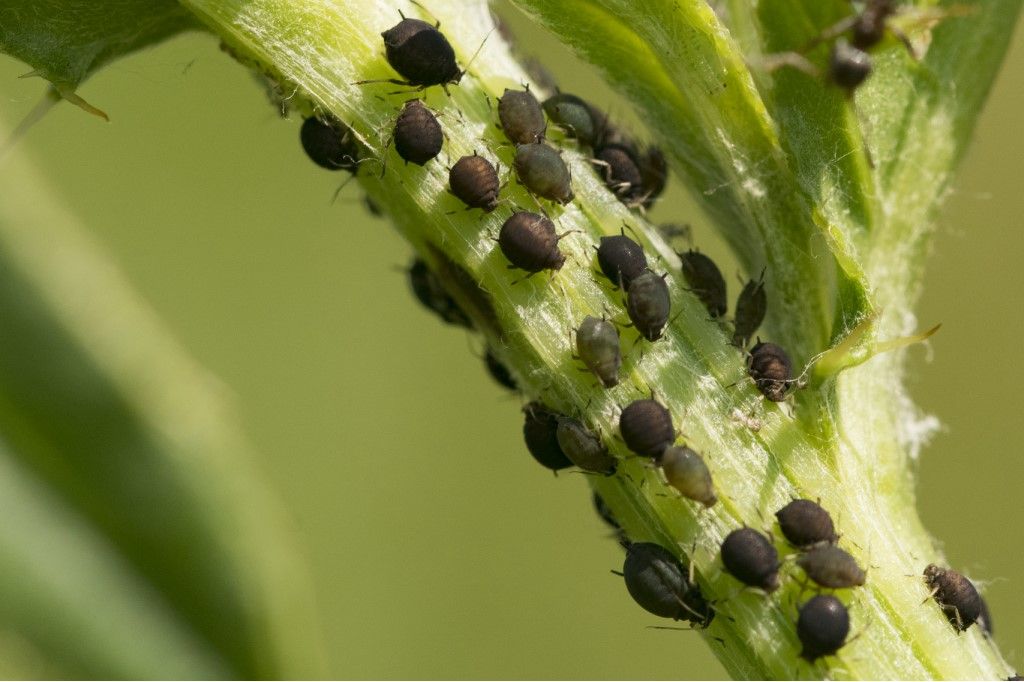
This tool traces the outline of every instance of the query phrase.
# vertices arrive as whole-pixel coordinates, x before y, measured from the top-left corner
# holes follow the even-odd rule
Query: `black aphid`
[[[571,186],[571,173],[557,150],[540,142],[517,145],[514,160],[514,167],[519,181],[535,195],[563,204],[568,203],[575,197]]]
[[[784,537],[795,547],[799,549],[806,549],[822,543],[833,544],[838,540],[831,517],[827,511],[815,502],[805,499],[798,499],[792,501],[776,513],[780,528]]]
[[[488,347],[484,358],[486,367],[490,376],[500,385],[510,390],[515,391],[519,389],[513,377],[507,367],[496,357],[492,351]]]
[[[800,607],[797,625],[797,634],[802,646],[801,657],[812,662],[822,657],[835,654],[844,644],[849,631],[849,615],[845,606],[836,598],[830,595],[819,595],[812,598]]]
[[[621,356],[618,331],[614,324],[604,319],[587,316],[576,331],[576,343],[578,356],[587,368],[597,376],[605,388],[611,388],[619,383],[619,371],[621,364]]]
[[[416,258],[409,267],[408,271],[409,283],[417,299],[427,308],[434,312],[446,323],[473,329],[472,321],[445,289],[440,280],[422,259]]]
[[[767,298],[762,273],[762,277],[757,280],[748,280],[737,299],[734,323],[733,344],[741,348],[745,347],[751,338],[763,322],[766,314],[767,304]]]
[[[603,273],[615,284],[628,288],[633,279],[647,270],[647,259],[641,246],[624,234],[601,237],[597,249],[597,255],[598,263]]]
[[[632,402],[621,412],[619,424],[621,437],[631,451],[639,455],[657,459],[667,447],[671,446],[676,437],[676,433],[671,414],[668,409],[653,399],[643,399]]]
[[[858,87],[871,75],[873,68],[871,56],[865,51],[840,39],[833,45],[829,58],[829,77],[835,84],[851,93]]]
[[[799,557],[796,562],[805,572],[809,578],[822,587],[830,589],[847,588],[864,585],[866,578],[866,574],[859,566],[854,558],[844,550],[834,545],[827,544],[817,546]]]
[[[775,344],[761,341],[752,348],[748,361],[748,370],[758,389],[769,401],[780,402],[784,400],[793,381],[792,374],[792,364],[788,355],[782,348]]]
[[[474,153],[472,156],[464,156],[457,161],[449,172],[449,182],[451,193],[466,204],[470,208],[479,208],[487,212],[493,211],[497,207],[500,187],[497,171],[490,161]]]
[[[559,446],[557,435],[559,416],[538,402],[531,402],[523,409],[525,416],[523,431],[525,442],[530,453],[541,465],[555,471],[571,467],[573,463],[568,459]]]
[[[442,129],[434,114],[418,98],[406,102],[395,123],[393,137],[396,150],[400,157],[406,161],[422,166],[440,153],[443,141]]]
[[[710,473],[702,457],[690,448],[683,446],[670,446],[663,451],[657,461],[670,485],[687,498],[701,503],[706,507],[711,507],[718,501]]]
[[[620,198],[628,200],[634,199],[640,195],[642,191],[643,180],[635,152],[626,145],[616,144],[608,144],[597,150],[595,156],[595,165],[602,169],[605,183]]]
[[[676,620],[687,620],[700,627],[708,627],[713,617],[713,611],[707,603],[697,586],[690,583],[686,570],[676,557],[663,547],[653,543],[633,543],[626,545],[626,556],[622,573],[629,593],[642,608],[655,615]]]
[[[544,138],[547,124],[542,108],[535,96],[528,90],[520,91],[505,89],[503,96],[498,101],[498,113],[501,127],[507,138],[515,144],[524,144],[538,142]]]
[[[596,142],[599,129],[599,120],[595,117],[593,107],[582,99],[574,95],[566,93],[559,93],[544,101],[543,108],[547,115],[553,123],[565,131],[568,136],[578,138],[582,143],[593,146]]]
[[[683,277],[693,292],[701,301],[711,317],[717,318],[725,314],[727,307],[727,297],[725,280],[716,264],[707,256],[692,249],[687,252],[678,254],[681,260]]]
[[[557,440],[562,451],[574,464],[585,471],[610,475],[616,471],[616,461],[599,437],[577,420],[569,417],[559,417],[556,433]]]
[[[724,540],[721,547],[721,557],[727,572],[746,585],[759,588],[767,592],[774,592],[779,586],[778,568],[780,566],[776,549],[766,537],[751,528],[742,528],[731,532]]]
[[[660,340],[671,311],[671,304],[669,291],[663,276],[647,271],[633,279],[626,291],[626,307],[630,320],[644,338],[652,342]]]
[[[355,136],[351,129],[343,123],[334,118],[309,117],[303,123],[300,130],[300,140],[304,150],[311,160],[319,166],[331,170],[347,170],[354,173],[358,169],[359,153],[359,146]]]
[[[668,164],[660,148],[653,146],[648,148],[639,159],[639,167],[641,178],[641,193],[644,205],[649,207],[663,192],[666,187],[668,178]]]
[[[392,83],[423,88],[436,85],[458,84],[463,74],[457,65],[454,51],[447,39],[436,26],[417,19],[403,17],[400,22],[381,34],[384,40],[387,62],[406,80],[387,79]]]
[[[558,247],[559,237],[551,220],[542,215],[524,211],[516,211],[504,222],[499,233],[498,242],[501,251],[514,267],[533,273],[547,269],[558,270],[564,265],[565,257]]]
[[[981,598],[971,581],[958,572],[931,564],[924,571],[925,581],[936,601],[942,609],[950,623],[958,630],[964,631],[981,616],[982,603]]]

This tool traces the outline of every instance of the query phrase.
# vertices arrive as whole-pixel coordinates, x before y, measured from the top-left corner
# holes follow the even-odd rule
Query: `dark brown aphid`
[[[619,383],[619,371],[621,364],[621,355],[618,330],[612,322],[587,315],[576,332],[577,354],[586,367],[598,377],[605,388],[611,388]]]
[[[443,133],[440,125],[433,113],[418,99],[407,101],[397,119],[394,127],[393,136],[396,151],[403,160],[422,166],[440,153],[443,141]]]
[[[670,293],[663,277],[649,271],[634,278],[626,291],[626,307],[630,320],[644,338],[652,342],[660,339],[668,320],[671,309]]]
[[[762,323],[766,315],[767,301],[762,272],[762,277],[757,280],[748,280],[737,299],[734,325],[733,344],[743,349]]]
[[[551,220],[539,214],[523,211],[519,211],[512,214],[503,224],[497,241],[501,250],[513,267],[534,273],[547,269],[558,270],[564,265],[565,257],[558,248],[559,237]]]
[[[438,29],[439,25],[432,25],[421,20],[402,17],[400,22],[381,34],[384,40],[387,61],[405,80],[390,79],[386,82],[423,88],[436,85],[458,84],[463,74],[457,65],[454,51],[445,36]]]
[[[558,151],[542,143],[517,144],[514,162],[515,171],[520,182],[533,194],[563,204],[569,203],[575,197],[571,185],[571,175],[569,170]]]
[[[682,265],[682,273],[691,290],[702,302],[712,318],[718,318],[725,314],[727,307],[727,297],[725,280],[716,264],[708,256],[690,249],[687,253],[679,253]]]
[[[544,138],[547,124],[542,108],[535,96],[528,89],[521,91],[505,89],[503,96],[498,101],[498,113],[501,127],[507,138],[515,144],[524,144],[538,142]]]
[[[311,160],[319,166],[331,170],[347,170],[355,174],[358,167],[359,157],[359,147],[357,139],[351,129],[343,123],[332,117],[309,117],[303,123],[300,130],[300,140],[303,148]]]
[[[830,589],[848,588],[864,585],[866,578],[866,574],[858,565],[853,557],[844,550],[834,545],[819,545],[798,558],[796,563],[804,570],[809,578],[822,587]]]
[[[784,537],[795,547],[799,549],[806,549],[822,543],[834,544],[838,539],[833,522],[828,512],[817,503],[806,499],[798,499],[792,501],[776,513],[780,528]]]
[[[408,271],[409,283],[417,299],[427,308],[434,312],[446,323],[473,329],[473,323],[459,305],[447,292],[438,278],[422,259],[416,258],[409,267]]]
[[[596,143],[599,128],[599,121],[595,118],[593,107],[582,99],[574,95],[566,93],[559,93],[546,100],[543,104],[544,110],[553,123],[565,131],[568,136],[577,138],[584,144],[592,146]]]
[[[647,260],[642,247],[624,234],[613,236],[601,237],[597,249],[597,255],[598,263],[603,273],[616,285],[620,285],[627,289],[634,278],[640,275],[647,270]]]
[[[537,402],[531,402],[523,409],[525,416],[523,431],[525,441],[529,451],[536,461],[545,467],[555,471],[571,467],[573,464],[561,450],[557,436],[558,421],[560,416]]]
[[[616,471],[616,460],[609,452],[598,436],[588,429],[578,420],[568,417],[559,417],[556,434],[561,451],[577,466],[585,471],[610,475]]]
[[[653,146],[648,148],[640,158],[638,165],[641,177],[641,192],[644,206],[649,207],[663,192],[667,185],[668,177],[668,164],[660,148]]]
[[[779,586],[778,568],[780,566],[776,549],[767,538],[753,529],[744,527],[731,532],[724,540],[721,547],[721,555],[726,571],[745,585],[759,588],[769,593],[775,591]]]
[[[626,145],[616,144],[608,144],[597,150],[595,164],[602,168],[605,182],[609,189],[622,199],[631,200],[639,196],[642,192],[643,180],[635,152]]]
[[[691,584],[686,570],[676,557],[663,547],[653,543],[632,543],[625,546],[627,554],[622,573],[629,593],[642,608],[655,615],[676,620],[687,620],[700,627],[708,627],[714,614],[696,585]]]
[[[951,624],[959,631],[964,631],[980,618],[982,605],[981,598],[973,584],[961,574],[951,569],[947,569],[931,564],[924,571],[925,581],[935,599]]]
[[[871,75],[873,68],[871,56],[865,51],[840,39],[833,45],[829,58],[829,78],[837,85],[850,93],[854,91]]]
[[[669,484],[687,498],[701,503],[706,507],[711,507],[718,501],[710,473],[702,457],[690,448],[683,446],[670,446],[664,450],[656,461],[661,468]]]
[[[769,401],[780,402],[784,400],[793,381],[792,374],[792,364],[786,352],[776,344],[761,341],[752,348],[748,362],[748,370],[758,389]]]
[[[513,376],[505,365],[501,363],[491,350],[488,347],[484,358],[486,367],[490,376],[500,385],[512,391],[517,391],[518,387]]]
[[[492,212],[497,206],[500,187],[497,171],[491,162],[475,153],[471,156],[465,156],[459,159],[451,169],[449,173],[449,183],[451,193],[466,204],[468,208],[479,208],[486,212]]]
[[[671,445],[677,436],[669,410],[653,399],[642,399],[633,402],[622,411],[619,423],[620,433],[628,448],[636,454],[657,459],[667,447]]]
[[[797,625],[797,633],[802,646],[801,657],[812,663],[819,658],[835,654],[844,644],[849,631],[849,615],[845,606],[836,598],[830,595],[817,595],[800,607]]]

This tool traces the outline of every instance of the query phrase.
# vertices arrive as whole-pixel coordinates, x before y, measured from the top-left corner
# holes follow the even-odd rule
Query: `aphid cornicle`
[[[575,197],[571,185],[571,173],[558,151],[544,143],[536,142],[517,145],[514,160],[514,169],[519,180],[532,194],[563,204],[569,203]]]
[[[690,249],[687,253],[678,254],[681,260],[683,276],[692,291],[701,301],[712,318],[718,318],[725,314],[727,307],[727,296],[725,280],[716,264],[708,256]]]
[[[559,237],[551,220],[542,215],[524,211],[516,211],[504,222],[499,233],[498,242],[500,249],[513,267],[534,273],[547,269],[558,270],[564,265],[565,257],[558,248]]]
[[[686,569],[674,555],[660,545],[645,542],[626,544],[626,556],[622,573],[629,593],[639,606],[655,615],[676,620],[687,620],[700,627],[707,627],[715,614],[707,603],[697,586],[690,583]]]
[[[507,138],[514,144],[524,144],[538,142],[544,138],[547,124],[542,108],[535,96],[528,89],[521,91],[505,89],[503,96],[498,101],[498,113],[501,127]]]
[[[556,435],[561,451],[577,466],[585,471],[610,475],[616,471],[616,461],[599,437],[577,420],[569,417],[559,417],[557,426]]]
[[[597,376],[605,388],[611,388],[619,383],[619,370],[621,366],[621,356],[618,331],[614,324],[601,318],[587,316],[576,331],[576,343],[578,356],[587,368]]]
[[[797,499],[792,501],[776,513],[780,528],[784,537],[795,547],[799,549],[806,549],[822,543],[834,544],[838,539],[831,517],[827,511],[815,502],[805,499]]]
[[[595,119],[592,106],[582,99],[574,95],[566,93],[559,93],[544,101],[543,108],[547,115],[553,123],[563,129],[568,136],[577,138],[584,144],[593,146],[597,138],[598,128],[598,123]]]
[[[801,657],[812,663],[819,658],[835,654],[844,644],[849,631],[849,615],[847,609],[836,597],[829,595],[817,595],[800,607],[797,625],[797,634],[802,646]]]
[[[449,42],[438,27],[421,20],[403,17],[399,23],[382,33],[387,61],[405,80],[401,81],[391,80],[390,82],[422,88],[437,85],[457,84],[463,75],[457,65],[454,51]]]
[[[447,292],[438,278],[422,259],[416,258],[409,267],[408,272],[409,282],[415,296],[424,306],[434,312],[446,323],[473,329],[473,323],[459,305]]]
[[[633,279],[647,270],[647,259],[641,246],[624,234],[601,237],[597,249],[597,257],[599,266],[604,274],[613,284],[628,288]]]
[[[626,290],[626,309],[630,320],[643,337],[652,342],[660,340],[671,311],[671,303],[669,291],[664,279],[664,275],[660,276],[648,270],[634,278]]]
[[[607,144],[596,151],[596,165],[603,170],[604,180],[609,189],[621,198],[627,200],[635,198],[641,193],[643,180],[637,160],[632,150],[628,146],[617,144]]]
[[[549,469],[556,471],[574,466],[572,462],[566,456],[561,449],[558,441],[557,434],[559,415],[538,402],[531,402],[523,410],[525,417],[523,429],[524,439],[528,449],[537,462]]]
[[[790,387],[794,382],[792,376],[792,364],[788,355],[782,348],[775,344],[761,341],[752,348],[748,360],[748,372],[760,392],[769,400],[779,402],[784,401]]]
[[[300,130],[300,140],[304,150],[311,160],[319,166],[331,170],[347,170],[354,173],[358,169],[359,155],[359,146],[355,136],[351,129],[343,123],[332,117],[318,117],[314,116],[304,120]]]
[[[809,578],[822,587],[830,589],[847,588],[864,585],[866,578],[866,574],[859,566],[854,558],[844,550],[834,545],[827,544],[817,546],[800,556],[796,562],[805,572]]]
[[[629,404],[621,413],[619,423],[621,437],[631,451],[639,455],[657,459],[666,448],[672,444],[676,437],[676,432],[670,411],[654,399],[640,399]]]
[[[732,531],[721,544],[721,556],[725,570],[745,585],[759,588],[769,593],[775,591],[780,586],[778,571],[780,565],[776,549],[767,538],[753,529],[746,527]]]
[[[733,344],[743,349],[763,322],[767,308],[767,297],[762,276],[758,281],[751,279],[746,283],[737,300],[734,323]]]
[[[669,484],[687,498],[699,502],[709,508],[717,503],[717,499],[711,475],[702,457],[687,446],[670,446],[665,449],[656,461],[664,474]]]
[[[440,125],[435,116],[421,100],[415,99],[406,102],[395,123],[393,137],[396,151],[403,160],[422,166],[440,154],[443,142],[443,133]]]
[[[484,358],[486,367],[490,376],[500,385],[512,391],[517,391],[518,387],[512,375],[508,369],[494,354],[490,348],[488,348]]]
[[[951,569],[942,568],[931,563],[924,571],[924,578],[935,599],[951,624],[959,631],[964,631],[981,616],[981,598],[971,581],[961,574]]]
[[[461,157],[452,167],[449,172],[449,182],[451,193],[466,204],[468,208],[479,208],[486,212],[491,212],[497,207],[500,184],[497,171],[490,161],[474,153],[473,155]]]

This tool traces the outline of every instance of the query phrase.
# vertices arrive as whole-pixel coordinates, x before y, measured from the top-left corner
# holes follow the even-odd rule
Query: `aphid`
[[[670,485],[686,497],[701,503],[706,507],[711,507],[717,502],[717,498],[710,473],[702,457],[690,448],[683,446],[670,446],[663,451],[657,461]]]
[[[647,270],[647,259],[641,246],[623,234],[613,236],[601,237],[597,249],[597,255],[598,263],[602,271],[613,283],[628,288],[633,279]]]
[[[535,195],[566,205],[575,197],[571,185],[571,175],[569,170],[558,151],[542,143],[517,144],[514,160],[515,171],[520,182]]]
[[[447,292],[438,278],[422,259],[416,258],[409,267],[408,272],[409,282],[416,298],[427,308],[434,312],[446,323],[473,329],[473,324],[471,320],[452,297]]]
[[[504,222],[499,233],[498,242],[501,251],[514,267],[533,273],[547,269],[558,270],[564,265],[565,257],[558,247],[559,237],[551,220],[539,214],[523,211],[516,211]]]
[[[604,168],[604,180],[609,189],[621,198],[628,200],[634,199],[641,193],[643,181],[638,163],[634,152],[628,146],[619,144],[607,144],[596,151],[594,164]]]
[[[359,157],[359,146],[355,136],[350,128],[333,117],[323,118],[316,116],[305,119],[300,130],[300,140],[303,148],[311,160],[319,166],[331,170],[347,170],[355,174],[358,167]]]
[[[449,171],[449,182],[451,193],[466,204],[468,208],[479,208],[486,212],[492,212],[497,206],[500,187],[497,171],[490,161],[474,153],[472,156],[465,156],[459,159]]]
[[[806,499],[798,499],[792,501],[776,513],[780,528],[784,537],[795,547],[799,549],[806,549],[822,543],[834,544],[838,539],[833,522],[828,512],[817,503]]]
[[[802,646],[801,657],[812,663],[821,657],[835,654],[844,644],[849,631],[849,615],[847,609],[836,597],[829,595],[816,595],[800,607],[797,625],[797,634]]]
[[[578,355],[586,367],[598,377],[605,388],[611,388],[619,383],[618,375],[621,364],[621,356],[618,331],[614,324],[604,319],[587,316],[576,331],[576,343]]]
[[[873,68],[871,56],[865,51],[840,39],[833,45],[829,58],[829,78],[837,85],[845,90],[850,94],[857,88],[871,75]]]
[[[661,338],[671,310],[670,294],[663,276],[647,271],[634,278],[626,290],[626,306],[628,315],[633,324],[646,340],[653,342]]]
[[[758,389],[769,401],[780,402],[785,400],[789,387],[793,383],[792,374],[792,365],[789,357],[783,349],[775,344],[761,341],[752,348],[748,361],[748,370]]]
[[[395,123],[393,134],[396,151],[403,160],[422,166],[440,153],[443,141],[443,133],[440,125],[433,113],[418,98],[406,102]]]
[[[708,627],[714,614],[696,585],[690,583],[686,570],[676,557],[663,547],[653,543],[632,543],[625,546],[627,552],[622,573],[629,593],[642,608],[655,615],[676,620],[687,620],[700,627]]]
[[[713,318],[721,317],[727,311],[726,283],[717,265],[708,256],[690,249],[687,253],[678,254],[681,260],[683,276],[692,291],[700,300]]]
[[[568,136],[577,138],[584,144],[592,146],[596,143],[599,128],[598,121],[595,117],[593,107],[582,99],[574,95],[566,93],[559,93],[544,101],[543,108],[547,115],[553,123],[563,129]]]
[[[726,537],[721,546],[721,557],[726,571],[745,585],[759,588],[770,593],[779,588],[778,568],[780,566],[776,549],[767,538],[753,529],[744,527],[733,531]]]
[[[500,362],[489,347],[484,355],[485,364],[489,374],[497,383],[506,388],[513,391],[519,390],[515,380],[506,366]]]
[[[964,631],[981,616],[982,603],[981,598],[973,584],[961,574],[951,569],[945,569],[931,563],[924,571],[925,582],[931,590],[931,594],[942,609],[950,623],[959,631]]]
[[[629,449],[639,455],[657,459],[667,447],[671,445],[677,436],[669,410],[653,399],[641,399],[633,402],[622,411],[619,422],[620,435]]]
[[[508,139],[515,144],[535,143],[543,139],[545,135],[547,123],[541,106],[534,95],[528,89],[521,91],[505,89],[503,96],[498,101],[498,113],[501,127]]]
[[[815,547],[798,558],[796,563],[804,570],[809,578],[822,587],[833,589],[861,586],[865,583],[866,577],[865,572],[858,565],[853,557],[844,550],[834,545],[827,544]]]
[[[557,426],[556,435],[558,443],[563,453],[577,466],[586,471],[610,475],[616,471],[616,461],[598,436],[588,429],[578,420],[568,417],[559,417]]]
[[[981,610],[977,622],[987,636],[992,637],[993,635],[993,625],[991,615],[986,601],[979,593],[979,597],[981,604]]]
[[[645,207],[649,207],[663,192],[666,187],[668,178],[668,165],[663,153],[658,147],[653,146],[648,148],[640,158],[638,166],[640,171],[643,202]]]
[[[756,281],[752,279],[746,283],[737,300],[734,323],[733,344],[743,349],[763,322],[767,307],[767,301],[762,272],[762,277]]]
[[[545,467],[555,471],[571,467],[573,463],[568,459],[559,446],[557,435],[559,416],[538,402],[531,402],[523,409],[525,416],[523,431],[525,441],[529,451],[536,461]]]
[[[407,18],[402,15],[402,21],[381,34],[384,40],[387,62],[406,80],[388,79],[381,81],[361,81],[360,84],[371,82],[386,82],[417,87],[421,89],[435,85],[457,84],[463,76],[457,65],[454,51],[447,39],[438,28],[440,24],[432,25],[422,20]]]

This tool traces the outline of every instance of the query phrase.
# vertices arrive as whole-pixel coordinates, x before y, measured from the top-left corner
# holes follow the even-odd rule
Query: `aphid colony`
[[[497,103],[498,125],[515,149],[512,167],[518,181],[534,196],[564,205],[574,199],[571,174],[559,152],[545,142],[548,121],[592,151],[592,163],[609,189],[629,207],[649,207],[666,187],[667,162],[657,147],[643,149],[612,125],[603,113],[576,95],[559,92],[542,103],[528,90],[505,90]],[[707,628],[715,617],[715,608],[705,599],[690,570],[669,550],[650,542],[630,542],[608,506],[596,493],[593,500],[600,517],[613,529],[627,553],[622,573],[629,595],[649,613]],[[718,501],[711,473],[699,452],[676,442],[678,433],[669,410],[651,396],[624,406],[619,417],[619,434],[628,449],[651,463],[682,497],[709,508]],[[795,563],[808,581],[827,591],[865,585],[866,573],[849,553],[837,546],[839,538],[829,513],[815,502],[797,498],[775,513],[782,536],[796,551]],[[626,313],[641,337],[652,343],[660,339],[669,320],[672,301],[665,277],[652,270],[641,245],[624,234],[602,237],[595,248],[597,265],[612,285],[624,291]],[[529,453],[543,466],[556,472],[573,466],[593,474],[614,476],[619,463],[596,432],[579,418],[561,414],[536,401],[524,407],[523,435]],[[454,50],[436,25],[403,16],[399,23],[382,33],[387,61],[402,78],[382,81],[421,89],[458,84],[465,73],[456,62]],[[830,29],[824,40],[850,32],[852,41],[836,40],[830,58],[832,80],[851,91],[869,75],[871,64],[866,51],[881,41],[895,8],[891,0],[870,0],[861,13]],[[532,273],[561,270],[566,261],[555,224],[546,214],[515,210],[504,221],[496,241],[510,267]],[[782,562],[771,536],[745,526],[729,533],[719,548],[723,569],[745,586],[770,594],[780,588]],[[846,641],[851,624],[846,606],[833,594],[816,594],[797,608],[796,633],[802,646],[801,656],[810,662],[836,653]],[[404,162],[423,166],[441,154],[445,134],[435,113],[418,98],[406,102],[395,120],[391,141]],[[619,385],[622,360],[618,327],[609,319],[586,316],[575,331],[577,357],[606,390]],[[356,173],[362,150],[353,132],[337,119],[322,116],[305,119],[300,134],[303,149],[318,166]],[[929,564],[923,579],[951,624],[960,631],[979,621],[987,631],[992,625],[984,603],[971,582],[957,572]],[[476,153],[459,158],[449,169],[449,191],[468,208],[491,212],[500,206],[501,182],[497,165]],[[747,354],[747,370],[757,389],[769,401],[785,401],[794,383],[792,361],[777,344],[758,341]],[[713,320],[727,314],[726,282],[716,264],[704,254],[693,250],[679,254],[682,278]],[[407,271],[416,298],[447,323],[472,328],[472,321],[424,261],[416,259]],[[763,276],[745,283],[736,303],[732,343],[744,350],[766,317],[767,299]],[[503,387],[517,391],[517,380],[490,348],[483,357],[489,374]]]

